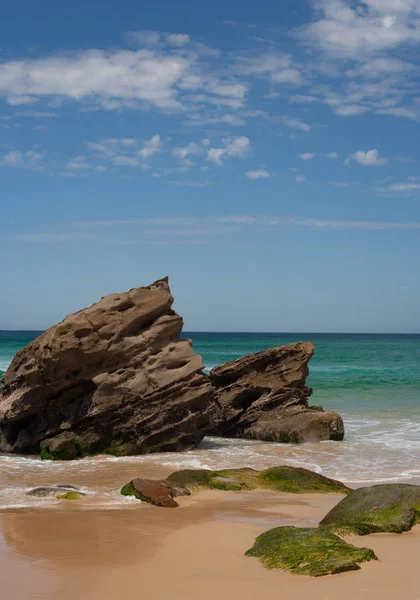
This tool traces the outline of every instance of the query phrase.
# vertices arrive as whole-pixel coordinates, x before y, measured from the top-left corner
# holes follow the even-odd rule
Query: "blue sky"
[[[42,329],[106,294],[149,283],[168,274],[177,304],[189,330],[280,331],[420,332],[418,261],[420,252],[420,80],[419,76],[420,0],[283,0],[190,2],[169,0],[71,3],[17,1],[2,8],[0,27],[0,158],[1,196],[0,249],[3,259],[0,329]]]

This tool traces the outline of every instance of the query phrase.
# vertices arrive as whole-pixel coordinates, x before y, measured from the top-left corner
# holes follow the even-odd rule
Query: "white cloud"
[[[223,159],[230,157],[242,157],[249,153],[251,149],[251,144],[249,138],[245,136],[237,136],[239,137],[229,138],[224,140],[225,146],[222,148],[209,148],[207,154],[207,159],[219,166],[223,165]]]
[[[397,183],[390,186],[389,185],[389,190],[395,192],[405,192],[420,191],[420,183]]]
[[[296,177],[296,182],[297,184],[301,184],[305,182],[306,181],[306,177],[303,175],[299,175],[297,176]]]
[[[41,159],[43,158],[43,154],[34,150],[24,152],[13,150],[3,155],[0,159],[0,166],[22,168],[33,170],[44,170],[41,164]]]
[[[363,151],[358,151],[351,155],[350,159],[352,159],[364,166],[382,166],[388,163],[387,159],[380,157],[378,150],[374,149],[365,152]]]
[[[112,157],[112,161],[114,165],[119,166],[135,167],[139,164],[138,160],[134,157],[130,156],[117,156],[119,155]]]
[[[350,220],[342,219],[276,215],[272,216],[264,216],[252,215],[223,215],[211,217],[192,216],[188,217],[155,217],[140,219],[134,219],[99,221],[79,224],[79,227],[88,228],[94,233],[97,229],[117,227],[139,228],[142,237],[145,230],[150,235],[164,234],[165,239],[182,231],[182,235],[189,237],[199,230],[202,235],[210,234],[233,233],[244,231],[250,232],[254,228],[258,229],[262,227],[275,233],[285,227],[298,227],[311,228],[317,230],[361,230],[382,232],[389,231],[401,231],[420,230],[420,222],[376,221]],[[126,231],[123,237],[127,238]]]
[[[330,152],[332,153],[327,153],[325,156],[330,159],[334,159],[338,158],[338,153],[336,152]]]
[[[184,147],[175,147],[172,151],[173,156],[174,156],[182,161],[186,159],[190,155],[198,155],[202,154],[203,150],[198,144],[194,143],[190,143]]]
[[[289,97],[289,102],[292,104],[310,104],[317,101],[317,99],[315,96],[307,95],[294,95]]]
[[[223,165],[222,159],[226,152],[226,150],[222,148],[210,148],[207,153],[207,160],[208,160],[215,163],[216,165],[221,166]]]
[[[354,104],[344,104],[333,109],[335,113],[340,116],[353,116],[362,114],[368,111],[370,109],[365,106]]]
[[[300,158],[305,161],[311,160],[316,157],[316,153],[311,153],[307,152],[307,153],[300,154]]]
[[[419,17],[420,17],[418,0],[368,0],[355,4],[349,0],[316,0],[315,4],[320,17],[302,30],[300,36],[306,41],[336,56],[357,57],[365,58],[367,54],[372,54],[393,49],[404,44],[411,44],[419,42],[420,38]]]
[[[263,169],[257,169],[259,170],[247,171],[245,176],[249,179],[253,180],[272,177],[271,176],[271,174],[267,171]]]
[[[271,52],[245,58],[240,58],[238,62],[238,68],[239,72],[249,75],[254,75],[260,77],[268,77],[272,82],[280,84],[289,84],[299,86],[304,83],[302,75],[298,65],[295,64],[292,56],[288,54],[276,53]]]
[[[170,53],[144,49],[135,52],[119,50],[110,52],[99,50],[87,50],[70,57],[54,56],[32,60],[3,62],[0,66],[0,95],[7,97],[11,94],[18,97],[31,95],[36,98],[47,97],[66,97],[75,100],[93,100],[107,108],[106,101],[114,101],[108,108],[117,108],[123,105],[133,105],[137,102],[143,102],[162,109],[180,109],[176,85],[190,70],[193,62],[191,58]]]
[[[134,31],[127,34],[129,38],[134,42],[142,46],[154,46],[160,43],[161,37],[160,33],[156,31],[143,30],[141,31]]]
[[[85,156],[77,156],[67,164],[67,168],[71,170],[81,170],[90,169],[90,166]]]
[[[84,109],[101,107],[106,110],[152,107],[168,112],[183,110],[195,98],[188,98],[189,91],[194,90],[199,102],[217,103],[235,107],[242,106],[248,86],[227,70],[209,63],[209,58],[218,56],[218,51],[207,48],[202,44],[193,43],[187,34],[160,33],[155,31],[141,31],[129,33],[129,39],[142,47],[135,50],[116,49],[106,50],[90,49],[63,55],[52,55],[29,60],[13,60],[0,62],[0,97],[12,105],[26,104],[43,99],[55,105],[66,99],[84,103]]]
[[[308,132],[312,129],[312,126],[304,122],[297,118],[287,117],[286,116],[282,118],[282,120],[283,124],[290,128]]]
[[[191,39],[189,35],[185,34],[177,34],[165,33],[164,35],[167,42],[175,46],[179,46],[181,47],[191,43]]]
[[[138,153],[141,157],[144,160],[157,153],[162,152],[163,148],[163,143],[159,135],[154,135],[151,139],[144,142],[144,146]]]
[[[18,95],[10,94],[6,99],[8,104],[12,106],[18,105],[25,105],[34,103],[38,101],[38,98],[34,97],[35,96],[22,95]]]

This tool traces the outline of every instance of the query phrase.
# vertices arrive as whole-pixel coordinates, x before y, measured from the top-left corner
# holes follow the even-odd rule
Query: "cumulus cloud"
[[[305,182],[306,181],[306,177],[303,175],[299,175],[297,176],[296,177],[296,182],[297,184],[301,184]]]
[[[390,50],[402,45],[420,42],[420,14],[418,0],[368,0],[355,4],[349,0],[315,0],[315,5],[319,12],[320,17],[300,31],[300,36],[307,42],[316,45],[326,51],[335,55],[340,54],[346,57],[364,57],[369,54]]]
[[[307,152],[307,153],[300,154],[300,158],[305,161],[311,160],[316,157],[316,153],[311,153]]]
[[[138,154],[143,160],[147,159],[153,155],[162,152],[163,148],[163,143],[159,135],[156,135],[149,139],[151,140],[146,140],[143,147]]]
[[[364,166],[382,166],[388,163],[387,159],[380,157],[377,149],[373,149],[368,151],[358,151],[352,154],[349,160],[353,160]]]
[[[217,75],[217,69],[210,68],[208,58],[219,53],[199,44],[193,44],[188,34],[150,31],[130,32],[129,39],[141,47],[134,50],[116,49],[108,50],[90,49],[63,55],[52,55],[34,59],[5,61],[0,64],[0,97],[11,105],[29,104],[44,99],[54,103],[67,99],[99,106],[107,110],[116,110],[124,107],[135,108],[152,107],[165,111],[182,111],[188,103],[195,101],[187,96],[193,89],[200,102],[217,103],[235,106],[242,106],[247,87],[232,74],[226,75],[226,70]]]
[[[223,159],[231,157],[242,157],[248,154],[251,149],[251,144],[249,138],[245,136],[237,136],[239,137],[229,138],[224,140],[225,146],[222,148],[209,148],[207,152],[207,160],[210,161],[219,166],[223,166]]]
[[[245,176],[249,179],[253,180],[267,178],[271,177],[271,175],[267,170],[263,169],[260,169],[256,170],[247,171]]]

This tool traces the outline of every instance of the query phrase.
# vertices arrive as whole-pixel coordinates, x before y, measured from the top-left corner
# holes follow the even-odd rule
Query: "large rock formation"
[[[166,278],[146,287],[136,288],[126,293],[109,295],[89,308],[68,316],[59,324],[49,329],[17,354],[2,380],[0,391],[0,449],[5,452],[24,453],[40,453],[43,458],[70,459],[87,454],[103,452],[121,455],[163,451],[178,451],[195,447],[208,434],[286,442],[318,441],[328,439],[342,439],[344,431],[340,416],[307,406],[311,390],[304,385],[308,372],[307,364],[314,351],[313,343],[293,344],[247,356],[214,369],[209,376],[204,374],[202,358],[193,351],[190,341],[180,339],[183,321],[171,308],[173,301]]]
[[[315,346],[312,342],[291,344],[267,350],[232,361],[213,369],[210,374],[211,381],[216,391],[216,400],[219,406],[215,431],[219,435],[269,441],[298,443],[307,441],[340,440],[344,438],[344,426],[341,417],[336,413],[323,411],[322,407],[309,407],[308,400],[313,391],[305,385],[308,374],[308,363],[314,353]]]
[[[126,293],[109,295],[89,308],[68,316],[59,324],[49,329],[18,353],[3,378],[0,406],[1,449],[7,452],[36,453],[43,450],[45,458],[74,458],[75,445],[79,454],[107,451],[118,454],[129,454],[159,451],[178,451],[196,446],[211,426],[214,409],[214,393],[209,380],[202,372],[202,358],[192,350],[190,341],[180,339],[183,322],[181,317],[171,309],[173,301],[166,278],[146,287],[136,288]],[[58,457],[53,453],[58,448]]]

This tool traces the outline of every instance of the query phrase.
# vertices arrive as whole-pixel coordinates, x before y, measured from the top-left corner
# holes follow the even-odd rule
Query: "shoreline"
[[[258,560],[244,555],[259,534],[273,527],[284,525],[314,526],[343,496],[334,494],[288,494],[259,490],[243,492],[225,492],[210,489],[179,500],[180,508],[163,510],[141,502],[130,508],[86,510],[81,503],[65,503],[61,508],[10,510],[0,513],[0,530],[3,538],[0,544],[0,580],[6,600],[34,600],[41,597],[46,600],[72,600],[79,598],[114,600],[130,596],[152,600],[165,600],[171,598],[210,600],[216,596],[222,600],[238,596],[245,600],[257,597],[263,600],[270,600],[278,595],[279,590],[287,590],[287,599],[296,600],[308,593],[314,600],[362,598],[389,600],[413,600],[417,599],[420,577],[416,568],[418,551],[420,547],[420,526],[405,534],[378,534],[361,537],[352,536],[345,539],[352,544],[372,548],[380,559],[363,565],[362,570],[318,578],[300,576],[277,570],[270,571],[263,568]]]

